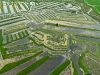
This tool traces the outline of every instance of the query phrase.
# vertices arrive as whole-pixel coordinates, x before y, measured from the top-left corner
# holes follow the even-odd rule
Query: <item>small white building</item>
[[[35,6],[35,2],[30,2],[31,7],[32,6]]]
[[[71,8],[73,6],[70,2],[67,6],[66,4],[66,8]]]
[[[73,6],[70,2],[68,5],[67,4],[65,8],[72,11],[77,11],[81,10],[81,7],[77,6]]]

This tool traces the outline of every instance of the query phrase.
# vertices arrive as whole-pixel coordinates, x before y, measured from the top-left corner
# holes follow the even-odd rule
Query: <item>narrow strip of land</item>
[[[33,71],[28,74],[29,75],[49,75],[50,73],[51,72],[59,65],[63,62],[65,58],[61,56],[57,56],[59,57],[52,57],[43,64],[37,68]]]
[[[43,52],[45,53],[43,53],[36,57],[25,63],[9,71],[1,75],[15,75],[22,70],[35,62],[43,57],[47,55],[47,53]]]

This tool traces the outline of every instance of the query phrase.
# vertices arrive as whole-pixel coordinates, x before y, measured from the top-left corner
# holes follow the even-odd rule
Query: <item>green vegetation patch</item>
[[[15,53],[6,54],[6,50],[5,49],[1,49],[1,54],[2,52],[3,59],[10,58],[15,56],[24,55],[22,54],[32,53],[36,51],[39,51],[41,49],[39,48],[33,48],[35,49],[30,49],[23,51],[13,52]]]
[[[26,35],[21,36],[21,34],[19,34],[24,32],[22,31],[20,32],[18,32],[19,37],[18,39],[16,34],[15,39],[13,39],[13,35],[10,35],[11,39],[11,41],[8,40],[10,39],[7,34],[6,39],[7,42],[2,45],[6,45],[12,42],[19,40],[28,36],[29,34],[27,30],[24,31],[26,34]]]
[[[68,60],[63,63],[53,71],[50,75],[58,75],[70,64],[70,60]]]
[[[15,13],[17,13],[17,11],[14,5],[12,5],[13,8]]]
[[[83,52],[81,56],[79,58],[79,62],[78,60],[79,65],[84,71],[86,74],[89,74],[89,72],[87,68],[86,67],[83,62],[83,58],[85,57],[85,53]]]
[[[15,75],[26,75],[32,71],[36,68],[40,66],[42,64],[51,57],[47,56],[46,56],[44,57],[31,65],[18,73]]]
[[[0,70],[0,74],[1,74],[10,70],[26,62],[37,56],[43,52],[44,51],[41,51],[37,53],[32,56],[25,58],[16,62],[14,62],[7,64]],[[22,75],[23,75],[23,74],[22,73]]]
[[[0,8],[2,8],[2,2],[0,2]]]
[[[24,5],[26,4],[22,4],[27,11],[29,9]]]
[[[95,6],[96,11],[100,13],[100,4],[99,6]]]
[[[22,23],[17,25],[11,26],[10,26],[4,29],[4,34],[7,34],[12,33],[17,31],[22,30],[28,27],[29,26],[25,25],[25,23]]]
[[[84,0],[87,4],[92,5],[100,5],[100,0]]]
[[[84,0],[84,1],[87,5],[92,6],[95,11],[96,12],[100,14],[100,0]]]

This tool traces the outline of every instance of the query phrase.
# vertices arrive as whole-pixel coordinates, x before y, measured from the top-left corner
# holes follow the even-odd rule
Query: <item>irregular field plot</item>
[[[100,58],[98,58],[94,56],[91,54],[87,53],[83,59],[83,62],[84,64],[87,68],[91,74],[98,75],[100,74]]]
[[[32,45],[34,44],[28,44],[26,45],[13,48],[9,48],[11,49],[7,48],[9,49],[5,52],[10,53],[21,51],[22,51],[34,48],[36,48]]]
[[[4,29],[4,34],[12,33],[23,29],[27,28],[27,25],[23,23],[20,24],[12,26],[10,26]]]
[[[38,31],[34,32],[32,32],[32,35],[36,37],[39,41],[41,41],[45,44],[49,44],[53,46],[58,46],[56,47],[61,46],[67,46],[68,40],[68,35],[66,34],[62,36],[57,34],[51,34],[53,35],[48,34]]]
[[[50,20],[56,20],[68,22],[80,24],[89,24],[93,25],[97,23],[94,22],[89,18],[84,15],[80,14],[74,14],[76,13],[72,14],[70,12],[66,11],[57,11],[58,18],[57,16],[57,18],[53,18]]]
[[[7,47],[14,46],[20,44],[28,43],[30,40],[29,41],[28,37],[24,38],[19,40],[6,45],[4,46]]]

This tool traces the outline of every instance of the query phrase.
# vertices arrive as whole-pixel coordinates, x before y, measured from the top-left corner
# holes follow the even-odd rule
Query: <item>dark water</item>
[[[79,36],[75,36],[75,38],[79,39],[84,40],[95,42],[100,42],[100,39],[93,38],[83,37]]]
[[[86,49],[89,50],[90,50],[90,43],[86,43]]]
[[[92,44],[92,49],[90,50],[94,53],[96,53],[96,44]]]
[[[99,51],[99,55],[100,53],[100,45],[98,45]]]

